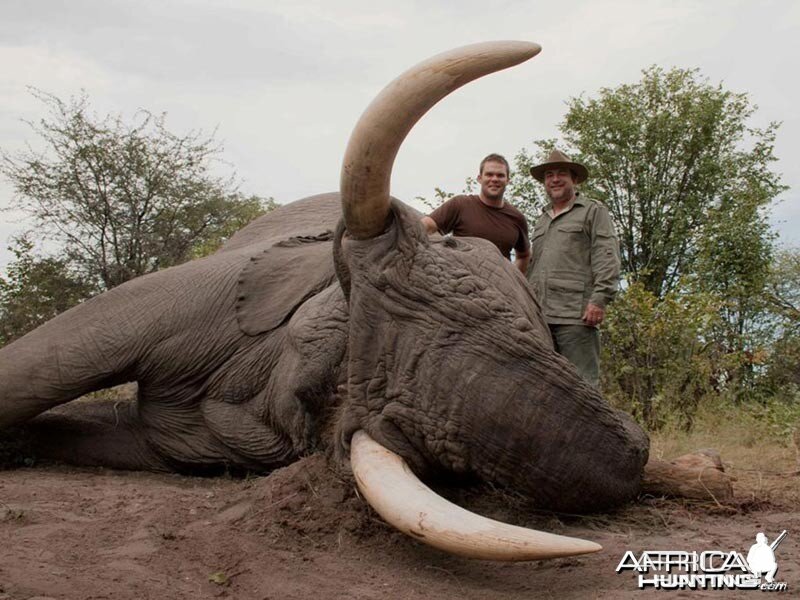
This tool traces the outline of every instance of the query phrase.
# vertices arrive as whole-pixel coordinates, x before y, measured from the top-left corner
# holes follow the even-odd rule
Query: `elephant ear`
[[[245,334],[254,336],[274,329],[283,323],[308,299],[331,285],[335,279],[332,251],[333,245],[333,232],[327,231],[319,235],[293,237],[279,242],[258,254],[250,257],[248,264],[242,269],[238,282],[236,308],[236,314],[239,327]]]

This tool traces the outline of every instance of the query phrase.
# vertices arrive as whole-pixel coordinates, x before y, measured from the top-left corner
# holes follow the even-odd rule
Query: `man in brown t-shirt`
[[[503,255],[509,260],[512,247],[515,252],[515,265],[525,276],[531,256],[527,221],[521,212],[503,200],[503,195],[509,179],[509,165],[505,158],[498,154],[491,154],[481,161],[477,180],[481,186],[480,195],[462,195],[453,197],[435,210],[428,216],[422,218],[422,222],[429,234],[438,231],[443,234],[452,233],[456,236],[480,237],[494,243]]]

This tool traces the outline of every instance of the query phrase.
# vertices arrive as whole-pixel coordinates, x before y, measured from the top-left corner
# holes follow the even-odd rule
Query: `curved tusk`
[[[542,48],[535,43],[505,41],[481,43],[462,47],[436,56],[413,67],[388,84],[366,109],[353,130],[346,150],[341,172],[340,187],[345,222],[349,233],[353,238],[364,239],[380,234],[385,227],[389,209],[390,180],[394,159],[405,137],[417,121],[440,100],[459,87],[481,76],[516,65],[538,54]]]
[[[466,510],[444,499],[422,483],[410,470],[402,458],[374,441],[365,431],[359,430],[353,436],[351,442],[351,465],[358,486],[371,506],[390,524],[401,531],[425,543],[450,553],[471,558],[510,561],[536,560],[577,555],[599,551],[603,548],[594,542],[527,529],[486,518]]]

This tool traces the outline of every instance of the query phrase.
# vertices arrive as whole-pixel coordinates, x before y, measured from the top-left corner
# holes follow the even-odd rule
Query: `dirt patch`
[[[200,478],[55,466],[19,469],[0,473],[0,600],[40,598],[99,599],[186,599],[209,598],[268,599],[346,598],[351,599],[396,598],[401,599],[458,598],[462,600],[493,598],[644,598],[655,593],[636,590],[636,577],[629,572],[618,574],[614,570],[626,550],[665,549],[730,549],[745,552],[762,529],[771,538],[785,528],[790,534],[779,548],[779,580],[789,583],[789,597],[800,588],[799,563],[800,517],[793,504],[778,497],[764,500],[745,493],[737,506],[725,507],[648,499],[612,514],[577,517],[534,512],[523,500],[486,487],[442,488],[442,492],[461,504],[495,518],[597,541],[606,549],[597,555],[532,563],[508,564],[467,560],[444,555],[390,529],[366,506],[354,489],[351,480],[330,467],[322,456],[312,456],[261,479]],[[693,590],[659,593],[659,597],[696,597],[735,598],[747,592]],[[796,486],[796,480],[781,479],[781,486]]]

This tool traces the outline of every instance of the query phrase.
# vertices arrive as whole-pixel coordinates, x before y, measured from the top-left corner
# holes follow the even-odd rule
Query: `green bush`
[[[726,358],[708,338],[719,319],[718,304],[713,297],[706,294],[679,294],[671,291],[661,301],[638,282],[624,290],[609,308],[603,331],[603,351],[602,388],[607,398],[615,405],[631,413],[647,427],[656,430],[671,422],[688,429],[698,405],[703,397],[717,392],[719,387],[716,377]]]

